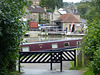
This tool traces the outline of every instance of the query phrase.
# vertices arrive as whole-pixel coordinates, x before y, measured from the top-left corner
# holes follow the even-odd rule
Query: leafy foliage
[[[33,1],[27,1],[27,7],[31,7],[31,6],[33,3]]]
[[[47,12],[53,12],[53,9],[47,9]]]
[[[92,61],[91,62],[91,66],[90,67],[93,71],[95,74],[95,75],[99,75],[100,73],[100,47],[98,50],[94,52],[94,58],[93,56],[94,60]]]
[[[100,31],[100,29],[99,22],[95,20],[93,22],[88,25],[88,27],[86,35],[84,38],[84,40],[82,44],[83,46],[82,47],[83,51],[86,53],[90,60],[94,59],[93,58],[94,52],[99,49],[100,44],[99,43],[100,39],[100,35],[98,34]],[[84,44],[85,45],[83,45],[83,44]]]
[[[67,7],[69,4],[66,2],[64,2],[64,7]]]
[[[79,7],[77,7],[79,12],[80,12],[81,17],[87,19],[86,13],[87,13],[90,8],[89,7],[89,2],[82,2],[77,6]]]
[[[99,5],[100,7],[100,0],[93,0],[90,4],[90,6],[92,10],[90,11],[89,11],[88,16],[87,20],[88,18],[88,22],[87,25],[88,23],[87,27],[88,26],[87,30],[86,35],[84,38],[84,42],[83,40],[81,47],[84,52],[89,59],[90,61],[90,68],[93,72],[95,75],[100,75],[100,33],[99,35],[100,31],[100,14],[99,16],[100,10],[98,9],[100,9]],[[94,5],[96,6],[91,6]]]
[[[100,65],[99,67],[100,63],[100,34],[99,36],[100,30],[100,20],[94,20],[90,23],[89,23],[86,35],[84,38],[84,42],[83,40],[82,45],[81,47],[84,52],[89,60],[90,60],[90,69],[92,69],[92,71],[96,74],[94,75],[99,75],[100,73]]]
[[[58,8],[63,7],[63,1],[61,0],[40,0],[39,5],[42,7],[47,7],[45,8],[54,10],[56,5]]]
[[[24,0],[1,0],[0,3],[0,33],[3,35],[0,35],[0,75],[7,75],[7,72],[16,70],[16,61],[18,54],[19,49],[20,51],[19,47],[21,39],[20,37],[22,36],[25,31],[25,30],[22,29],[25,27],[25,26],[23,22],[24,21],[19,20],[21,19],[23,14],[24,14],[24,10],[23,9],[26,4],[26,1]]]

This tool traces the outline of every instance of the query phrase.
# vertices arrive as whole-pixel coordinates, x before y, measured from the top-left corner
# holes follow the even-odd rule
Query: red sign
[[[30,28],[38,28],[38,22],[33,22],[33,21],[28,24],[30,24]]]

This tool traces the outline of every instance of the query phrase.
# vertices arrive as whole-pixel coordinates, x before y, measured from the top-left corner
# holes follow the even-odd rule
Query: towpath
[[[63,70],[64,71],[60,72],[60,64],[58,63],[53,63],[53,69],[51,72],[50,68],[50,64],[46,63],[34,63],[28,64],[24,63],[26,64],[21,64],[22,68],[22,74],[19,75],[81,75],[81,73],[79,71],[75,70],[68,70],[70,67],[71,66],[69,62],[65,61],[63,63]]]

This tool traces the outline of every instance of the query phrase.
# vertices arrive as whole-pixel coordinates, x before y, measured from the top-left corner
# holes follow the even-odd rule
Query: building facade
[[[25,11],[27,12],[26,18],[30,20],[32,20],[36,22],[39,22],[39,15],[41,15],[41,18],[44,19],[46,18],[46,12],[42,7],[33,5],[34,6],[28,7],[29,8]]]
[[[82,30],[81,22],[77,17],[70,13],[66,14],[64,14],[59,17],[58,20],[54,21],[57,23],[59,24],[57,25],[61,25],[62,30],[68,32],[81,32]]]

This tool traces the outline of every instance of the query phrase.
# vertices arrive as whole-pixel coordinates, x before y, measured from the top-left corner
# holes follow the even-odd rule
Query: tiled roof
[[[30,7],[28,7],[28,10],[32,13],[46,13],[44,9],[39,7],[40,8],[34,7],[36,8]]]
[[[70,13],[66,14],[64,14],[59,17],[58,19],[61,19],[61,22],[72,23],[72,22],[77,23],[81,23],[81,21],[76,17],[72,14]]]

